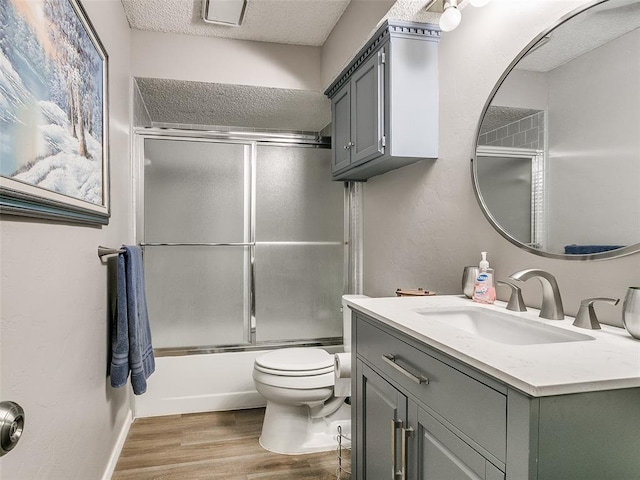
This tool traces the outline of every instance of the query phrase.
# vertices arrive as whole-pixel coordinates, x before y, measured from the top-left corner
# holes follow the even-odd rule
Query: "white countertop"
[[[505,303],[497,301],[494,305],[481,305],[462,296],[432,296],[428,297],[402,297],[345,299],[348,305],[430,346],[526,393],[536,397],[624,388],[640,387],[640,340],[633,339],[625,329],[604,325],[600,331],[573,327],[573,317],[565,317],[564,321],[540,319],[538,310],[530,308],[528,312],[510,312],[505,309]],[[479,307],[508,314],[563,329],[587,335],[596,340],[528,345],[512,345],[495,342],[447,325],[439,321],[429,320],[413,310],[427,308],[458,307]]]

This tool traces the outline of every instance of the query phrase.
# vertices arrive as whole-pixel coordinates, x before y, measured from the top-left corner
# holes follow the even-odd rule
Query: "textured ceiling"
[[[543,40],[540,47],[531,52],[518,63],[517,69],[542,72],[548,72],[574,59],[631,31],[640,27],[640,0],[611,0],[573,18],[549,34],[549,40]]]
[[[492,131],[509,124],[527,117],[539,112],[539,110],[532,109],[498,106],[489,106],[485,115],[482,121],[479,134],[483,134]]]
[[[320,92],[262,87],[168,80],[164,79],[136,78],[138,85],[151,119],[155,123],[171,123],[239,127],[288,131],[303,131],[318,132],[331,121],[330,101]]]
[[[202,0],[121,0],[131,28],[142,30],[247,40],[313,46],[322,46],[335,25],[351,0],[248,0],[243,23],[240,27],[221,26],[205,23],[202,18]]]
[[[322,93],[306,91],[145,78],[137,78],[141,95],[154,124],[179,124],[252,128],[291,131],[319,131],[330,122],[330,102]],[[312,46],[322,46],[349,4],[351,0],[248,0],[243,23],[239,28],[207,24],[201,18],[202,0],[121,0],[131,28],[161,32]],[[397,0],[381,21],[387,18],[437,23],[439,14],[424,10],[430,0]]]

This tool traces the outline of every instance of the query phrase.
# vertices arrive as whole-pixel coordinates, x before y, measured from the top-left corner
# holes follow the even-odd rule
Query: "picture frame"
[[[108,55],[79,0],[0,0],[0,21],[3,26],[0,30],[0,213],[71,223],[108,225],[110,216],[108,106]]]

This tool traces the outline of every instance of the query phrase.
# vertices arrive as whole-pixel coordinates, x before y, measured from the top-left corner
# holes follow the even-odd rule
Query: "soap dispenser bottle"
[[[478,303],[493,304],[496,298],[496,293],[494,281],[494,270],[489,267],[489,263],[487,260],[487,252],[481,252],[482,259],[479,264],[479,272],[474,284],[474,289],[472,299]]]

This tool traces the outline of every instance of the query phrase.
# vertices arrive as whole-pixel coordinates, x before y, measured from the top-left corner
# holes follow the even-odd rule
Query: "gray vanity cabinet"
[[[358,480],[390,478],[390,472],[395,471],[398,479],[417,480],[470,479],[504,480],[504,473],[490,461],[504,468],[503,460],[505,455],[506,399],[504,395],[454,369],[373,325],[358,314],[356,322],[356,349],[355,457],[353,465]],[[482,416],[477,415],[478,407],[486,410]],[[474,398],[474,407],[469,408],[469,398]]]
[[[352,327],[354,340],[353,359],[356,368],[353,384],[352,413],[353,447],[352,469],[356,480],[450,480],[455,479],[528,480],[628,480],[640,478],[640,388],[619,389],[542,397],[531,397],[356,310]]]
[[[384,23],[324,93],[331,99],[332,111],[332,175],[334,180],[365,180],[371,177],[425,158],[436,158],[438,137],[438,44],[440,32],[436,26],[425,24],[389,20]]]
[[[393,478],[411,480],[479,479],[494,480],[505,479],[504,474],[427,412],[360,360],[356,360],[358,409],[356,454],[354,463],[356,474],[353,478],[359,480]]]

